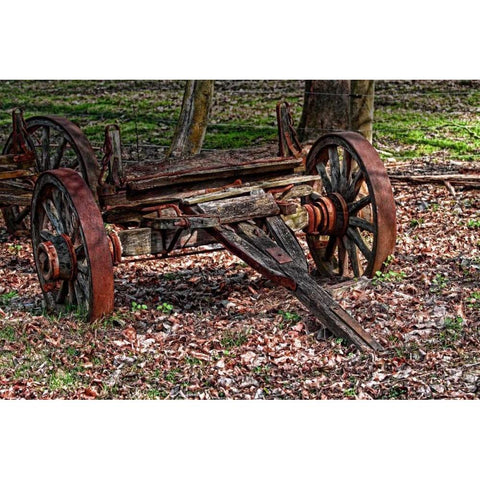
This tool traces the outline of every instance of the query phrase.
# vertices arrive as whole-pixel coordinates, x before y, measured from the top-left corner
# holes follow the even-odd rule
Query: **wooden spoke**
[[[353,242],[346,236],[342,240],[346,251],[348,255],[349,262],[353,272],[354,277],[357,278],[361,276],[359,262],[357,253],[357,249]]]
[[[56,293],[55,302],[57,304],[65,304],[68,299],[69,295],[69,281],[64,279],[61,283],[60,287]]]
[[[349,226],[354,227],[356,227],[374,234],[376,233],[376,228],[374,224],[369,222],[362,218],[354,216],[353,216],[349,218]]]
[[[353,176],[352,180],[348,186],[345,194],[345,198],[347,202],[351,201],[356,198],[359,192],[364,181],[363,173],[359,168]]]
[[[51,169],[50,156],[50,126],[43,126],[41,130],[41,156],[42,162],[47,168],[45,169]]]
[[[339,275],[343,277],[346,273],[346,268],[348,265],[346,261],[347,253],[347,252],[343,243],[343,241],[339,241],[338,244],[338,261]]]
[[[327,173],[325,165],[322,163],[318,163],[316,166],[317,171],[319,175],[320,175],[322,179],[323,187],[327,193],[331,193],[333,191],[332,184],[330,178]]]
[[[351,169],[351,164],[352,158],[349,152],[342,148],[342,160],[341,164],[340,179],[339,192],[344,196],[347,188],[348,181]]]
[[[329,163],[330,161],[331,181],[332,191],[339,191],[340,185],[340,165],[339,160],[338,151],[336,147],[329,147],[328,151]]]
[[[58,235],[59,234],[64,233],[64,229],[53,201],[51,199],[47,199],[42,205],[45,213],[52,226]]]
[[[46,230],[41,230],[40,233],[40,238],[44,241],[51,241],[56,237],[50,231]]]
[[[353,228],[349,227],[347,230],[347,235],[355,244],[359,249],[363,255],[367,260],[371,258],[372,252],[366,244],[361,236],[357,230]]]
[[[371,199],[370,194],[366,196],[362,197],[358,200],[348,206],[348,212],[350,215],[354,215],[371,203]]]
[[[338,238],[335,236],[331,236],[328,241],[325,251],[324,257],[326,261],[331,261],[332,258],[334,254],[336,248],[338,244]]]
[[[66,147],[68,142],[67,138],[63,137],[60,140],[59,144],[56,149],[54,155],[52,156],[51,167],[52,168],[56,168],[60,167],[60,164],[65,152]],[[74,161],[72,166],[72,162],[68,162],[68,164],[62,165],[68,168],[72,168],[73,165],[74,169],[77,166],[78,162]]]
[[[75,252],[77,259],[78,262],[81,260],[86,258],[86,253],[85,248],[83,244],[81,244],[75,247]],[[79,263],[78,263],[78,267],[79,269],[83,266]]]

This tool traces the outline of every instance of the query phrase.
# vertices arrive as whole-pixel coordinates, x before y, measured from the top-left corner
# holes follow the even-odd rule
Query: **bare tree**
[[[171,146],[168,153],[168,157],[184,157],[193,155],[200,152],[204,139],[207,127],[213,97],[214,85],[214,81],[210,80],[189,80],[186,84],[179,120],[174,135]]]

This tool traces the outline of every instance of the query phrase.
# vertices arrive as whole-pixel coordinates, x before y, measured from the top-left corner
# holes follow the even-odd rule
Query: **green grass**
[[[170,145],[178,119],[183,95],[184,81],[109,80],[17,81],[0,81],[0,96],[2,103],[0,114],[0,143],[4,142],[11,129],[11,110],[15,107],[23,107],[26,118],[35,115],[62,115],[78,123],[94,146],[99,148],[103,143],[105,125],[116,123],[120,125],[122,140],[125,145],[148,144],[166,147]],[[480,146],[480,119],[477,114],[480,97],[478,82],[442,82],[376,81],[373,145],[399,160],[431,156],[437,158],[470,160],[479,156]],[[291,104],[294,125],[298,125],[303,104],[303,81],[288,81],[219,81],[215,83],[212,111],[204,143],[204,149],[225,149],[251,146],[277,140],[275,104],[283,99]]]
[[[222,336],[220,340],[222,347],[228,350],[229,349],[243,345],[247,340],[250,332],[248,330],[236,331],[230,330],[226,330]]]
[[[282,318],[281,322],[279,323],[279,327],[280,329],[284,329],[297,323],[301,318],[299,314],[295,312],[291,312],[287,311],[279,310],[278,313]]]
[[[17,297],[18,297],[18,292],[15,290],[11,290],[11,291],[4,293],[0,295],[0,306],[6,306],[10,304],[11,300]]]
[[[454,345],[460,337],[463,331],[464,323],[464,319],[460,316],[453,318],[449,317],[445,318],[443,327],[439,334],[442,345],[447,348],[454,346]]]
[[[390,271],[383,272],[379,271],[375,272],[375,276],[372,280],[372,285],[377,285],[381,283],[397,283],[402,281],[405,277],[405,273],[400,271],[400,272],[389,270]]]
[[[57,390],[73,388],[78,384],[79,380],[77,375],[75,371],[71,371],[55,370],[51,375],[49,381],[49,388],[52,390]]]
[[[13,342],[17,339],[17,335],[15,330],[12,326],[8,325],[0,329],[0,339],[6,340],[12,342]]]

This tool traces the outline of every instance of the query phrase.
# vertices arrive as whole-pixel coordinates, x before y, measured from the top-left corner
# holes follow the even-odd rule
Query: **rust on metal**
[[[108,233],[109,249],[112,257],[112,261],[114,265],[116,265],[121,262],[122,256],[122,245],[119,237],[117,233],[113,230]]]
[[[327,196],[318,198],[304,205],[308,215],[308,224],[304,229],[306,233],[318,235],[332,235],[341,236],[345,234],[348,226],[348,207],[342,196],[336,193]]]
[[[37,253],[38,261],[37,265],[39,273],[47,283],[57,281],[60,277],[60,269],[58,255],[55,247],[51,241],[47,241],[39,244],[37,248]]]
[[[241,179],[237,179],[231,183],[221,187],[213,188],[207,188],[205,189],[205,193],[212,193],[217,192],[224,191],[230,188],[233,188],[238,187],[243,185],[243,183]]]
[[[269,248],[266,248],[266,252],[279,263],[282,264],[288,263],[293,261],[293,260],[282,248],[278,247],[273,247]]]
[[[281,102],[276,105],[277,122],[279,133],[279,156],[293,156],[296,158],[303,158],[302,147],[298,139],[294,126],[288,102]]]

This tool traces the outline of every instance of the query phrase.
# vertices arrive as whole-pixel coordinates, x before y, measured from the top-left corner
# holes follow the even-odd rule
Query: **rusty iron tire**
[[[48,310],[59,312],[68,311],[73,307],[92,321],[112,312],[114,304],[114,285],[112,260],[108,241],[101,214],[90,190],[81,176],[72,169],[61,168],[42,173],[37,180],[32,199],[31,224],[31,236],[37,272]],[[72,264],[69,272],[62,277],[50,278],[52,269],[46,268],[43,264],[46,260],[41,257],[45,244],[50,245],[61,242],[63,237],[72,253],[69,257]],[[67,264],[60,259],[60,266]]]
[[[38,173],[63,167],[75,169],[84,179],[90,188],[96,201],[98,200],[97,191],[98,178],[100,171],[98,162],[94,152],[87,138],[76,124],[66,118],[55,116],[34,116],[25,121],[28,134],[27,141],[35,153],[36,164],[33,172]],[[11,234],[29,230],[28,220],[29,206],[24,210],[16,206],[2,207],[2,211],[7,229]],[[3,154],[11,153],[12,147],[12,134],[5,143]],[[42,147],[42,135],[49,138],[52,143],[45,141]],[[65,157],[65,152],[70,152],[70,158]],[[54,142],[60,143],[53,145]]]
[[[319,273],[328,276],[352,276],[357,277],[361,275],[371,277],[382,268],[385,261],[394,249],[396,238],[396,215],[392,187],[385,168],[377,152],[363,136],[354,132],[337,132],[320,137],[312,147],[306,159],[306,170],[308,174],[320,174],[322,181],[312,186],[322,195],[341,195],[348,207],[348,224],[345,234],[340,236],[319,237],[318,235],[307,235],[307,242]],[[362,215],[370,216],[367,221]]]

